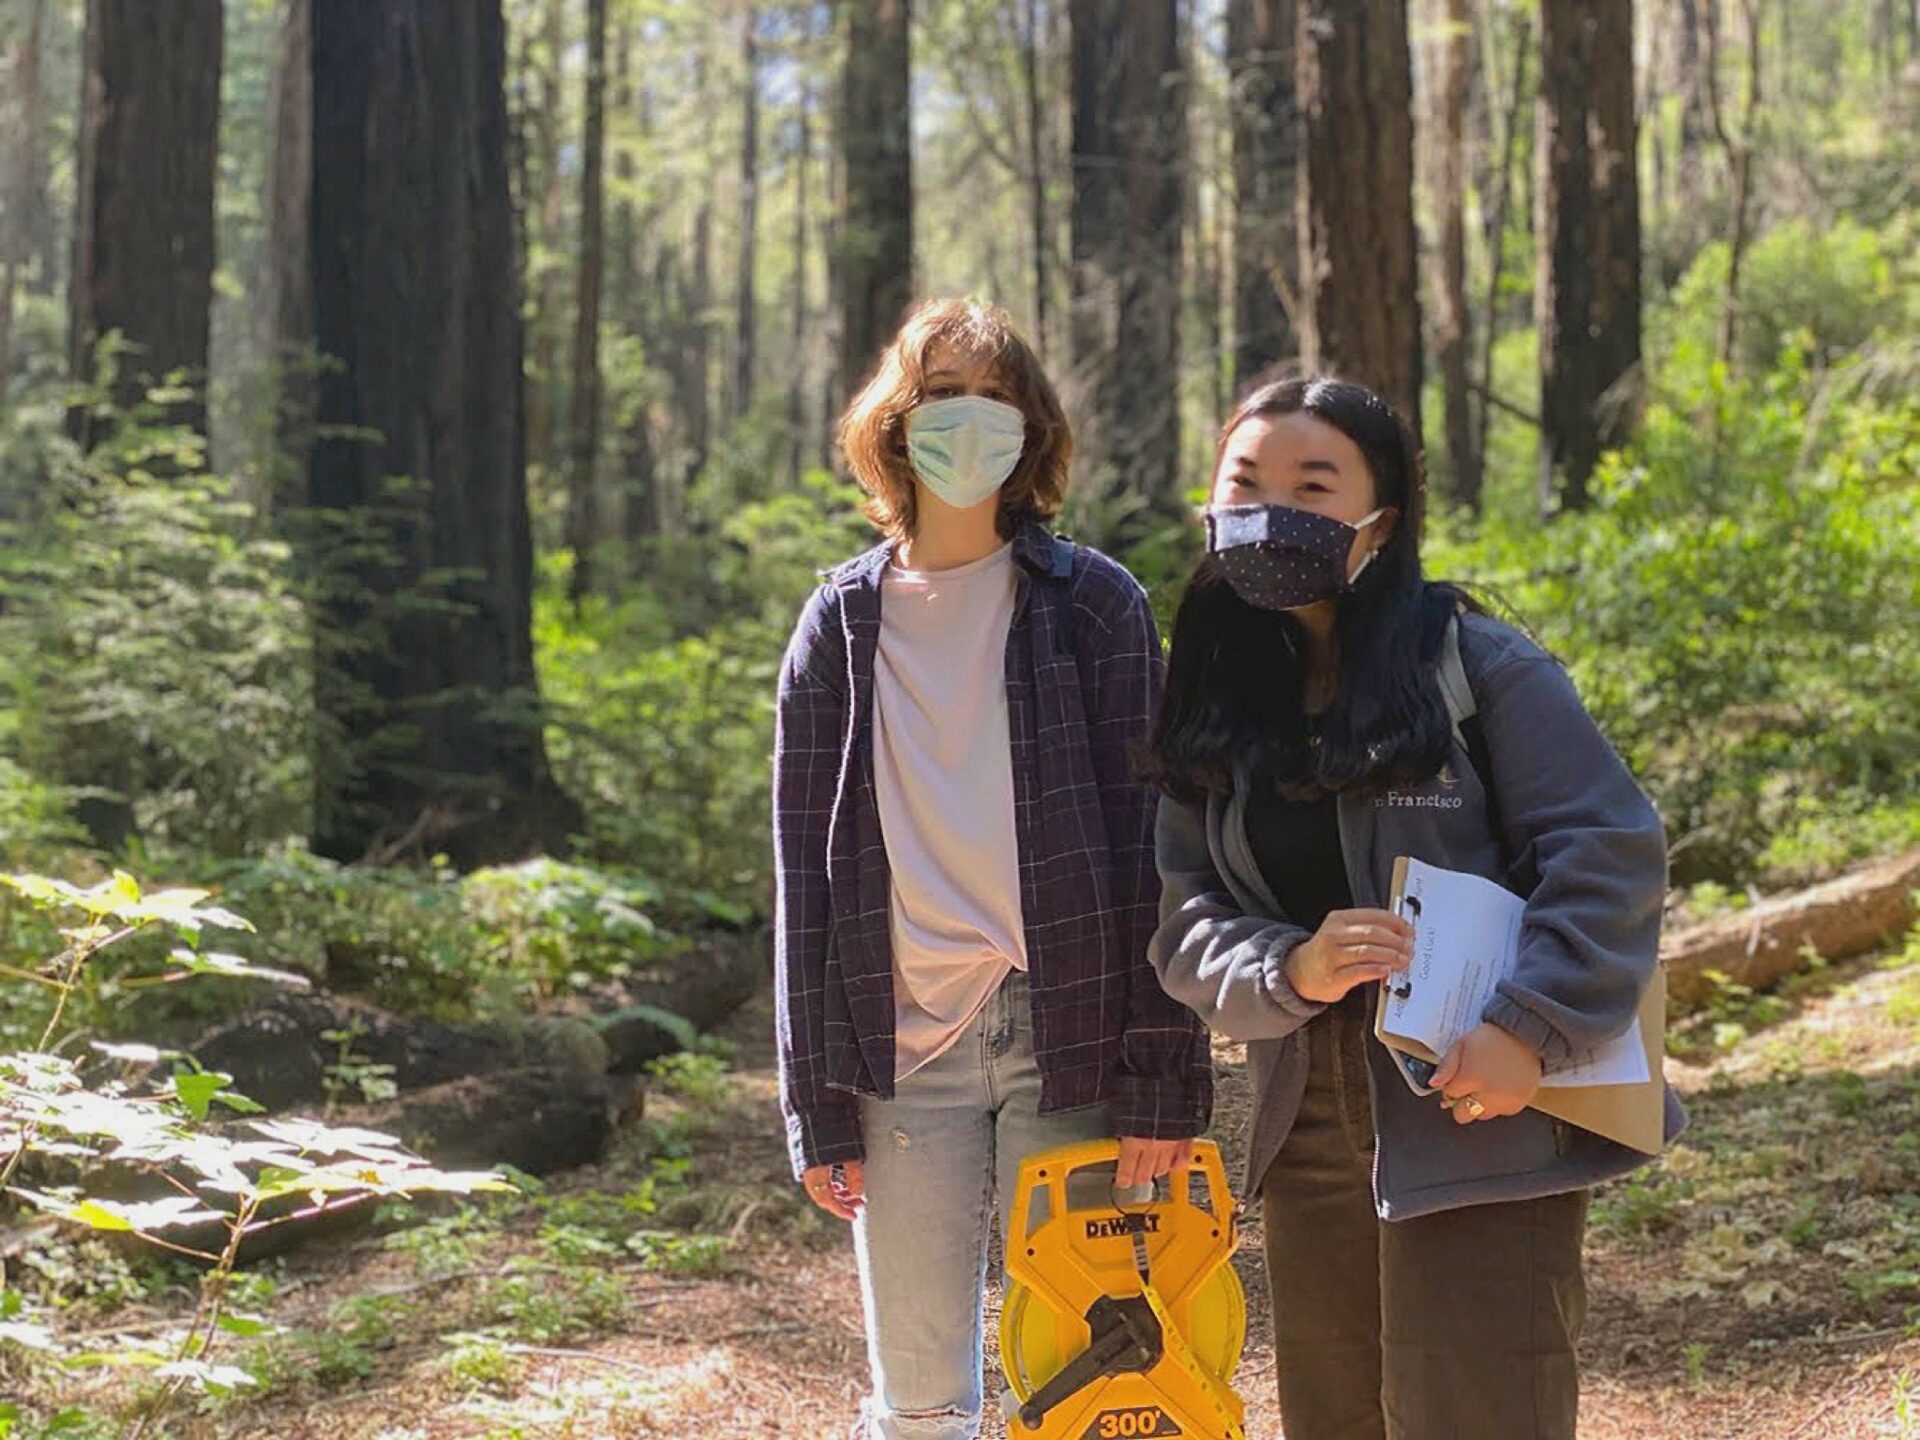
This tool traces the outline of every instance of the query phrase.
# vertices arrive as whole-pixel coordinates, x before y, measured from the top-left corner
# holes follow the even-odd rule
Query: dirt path
[[[297,1258],[266,1276],[259,1307],[284,1333],[254,1343],[265,1391],[182,1418],[169,1432],[184,1437],[441,1440],[457,1437],[823,1437],[843,1434],[864,1370],[857,1289],[845,1230],[799,1203],[781,1148],[769,1049],[770,1007],[761,1003],[736,1019],[732,1068],[698,1064],[674,1082],[603,1166],[491,1215],[468,1212]],[[1669,1062],[1695,1116],[1694,1128],[1663,1166],[1596,1199],[1582,1432],[1590,1440],[1841,1440],[1920,1435],[1905,1398],[1920,1365],[1920,1151],[1920,947],[1834,973],[1799,995],[1708,1015],[1698,1034],[1720,1040],[1700,1063]],[[1256,1214],[1237,1259],[1253,1308],[1252,1334],[1237,1381],[1256,1440],[1279,1437]],[[1247,1101],[1239,1051],[1221,1047],[1219,1127],[1231,1151]],[[62,1400],[108,1405],[122,1381],[107,1370],[65,1379]],[[116,1325],[183,1312],[179,1292],[112,1312]]]

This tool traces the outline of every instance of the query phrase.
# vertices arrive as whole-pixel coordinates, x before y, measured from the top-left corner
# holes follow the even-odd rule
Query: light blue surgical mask
[[[906,429],[908,455],[917,474],[938,497],[955,508],[968,509],[983,502],[999,490],[1015,469],[1024,448],[1025,417],[1018,408],[980,396],[961,396],[924,403],[907,416]]]

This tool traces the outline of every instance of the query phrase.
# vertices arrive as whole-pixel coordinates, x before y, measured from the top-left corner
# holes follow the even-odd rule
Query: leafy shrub
[[[668,902],[655,881],[627,872],[538,858],[515,865],[482,868],[463,877],[443,867],[424,872],[345,866],[289,844],[262,858],[221,864],[207,870],[230,904],[259,919],[259,932],[240,944],[259,961],[327,980],[330,987],[359,991],[390,1007],[457,1018],[481,1014],[521,1014],[542,1001],[633,970],[674,952],[684,923],[699,923],[705,912],[683,900]]]
[[[304,827],[307,763],[304,744],[310,710],[309,648],[283,542],[263,535],[253,511],[229,480],[206,473],[204,451],[192,432],[130,422],[84,457],[57,432],[57,412],[50,407],[26,415],[0,439],[0,488],[34,498],[0,520],[0,710],[7,718],[0,748],[41,782],[68,787],[111,830],[130,826],[155,839],[227,855]],[[41,790],[30,805],[34,827],[46,831],[54,790]],[[19,789],[0,779],[0,798]]]
[[[1471,540],[1441,524],[1430,558],[1432,572],[1492,584],[1568,664],[1601,724],[1663,807],[1675,851],[1676,879],[1745,880],[1781,833],[1806,824],[1809,814],[1905,808],[1920,801],[1920,528],[1920,404],[1904,400],[1881,405],[1860,397],[1820,422],[1816,404],[1823,390],[1791,349],[1780,367],[1753,381],[1682,374],[1656,390],[1641,437],[1602,464],[1595,510],[1531,530],[1492,526]]]
[[[616,606],[590,601],[576,618],[555,587],[547,586],[536,604],[536,639],[543,695],[554,715],[548,749],[561,780],[587,806],[595,856],[645,870],[670,894],[685,896],[721,919],[738,920],[764,909],[770,892],[770,770],[777,671],[794,619],[818,582],[818,568],[860,552],[874,537],[855,509],[852,487],[816,471],[798,489],[750,500],[732,512],[693,517],[691,531],[651,550],[648,575]]]
[[[1863,227],[1847,219],[1826,227],[1796,217],[1755,239],[1743,260],[1739,313],[1735,331],[1736,360],[1747,372],[1766,371],[1790,343],[1799,344],[1821,362],[1837,360],[1865,345],[1882,326],[1904,319],[1900,255],[1911,251],[1913,236]],[[1730,256],[1728,243],[1719,241],[1704,247],[1676,287],[1669,308],[1655,312],[1651,349],[1682,359],[1715,351]]]

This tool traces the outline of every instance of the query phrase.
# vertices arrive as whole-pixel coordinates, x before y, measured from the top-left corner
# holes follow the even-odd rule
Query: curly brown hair
[[[1062,405],[1036,354],[1004,310],[975,300],[943,299],[924,302],[909,314],[897,335],[881,352],[874,372],[839,419],[838,438],[849,469],[868,497],[864,513],[893,540],[913,535],[917,522],[915,480],[906,449],[905,418],[926,397],[926,359],[935,342],[946,342],[970,356],[991,363],[1026,419],[1024,447],[1019,462],[1000,493],[998,528],[1009,538],[1026,519],[1050,520],[1058,514],[1065,499],[1073,441]]]

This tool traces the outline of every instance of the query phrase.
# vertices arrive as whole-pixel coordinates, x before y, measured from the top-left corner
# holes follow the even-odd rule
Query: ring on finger
[[[1486,1105],[1479,1097],[1471,1095],[1466,1097],[1464,1103],[1470,1116],[1475,1119],[1480,1119],[1486,1112]]]

